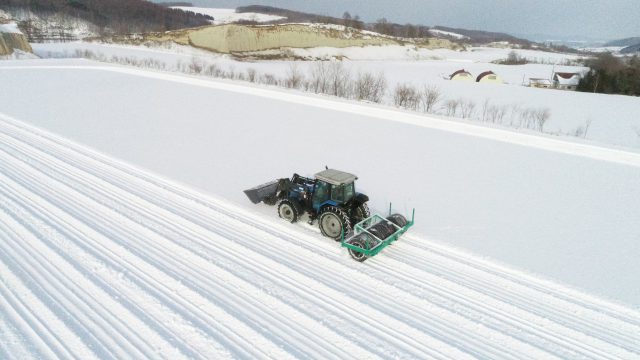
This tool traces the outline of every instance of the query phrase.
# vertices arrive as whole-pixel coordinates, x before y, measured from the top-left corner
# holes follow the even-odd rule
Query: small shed
[[[576,90],[581,78],[581,74],[579,73],[560,72],[556,72],[553,77],[553,83],[555,88],[563,90]]]
[[[502,84],[503,82],[502,78],[496,74],[491,71],[486,71],[477,76],[476,81],[476,82],[491,83],[495,83]]]
[[[450,75],[450,80],[465,81],[474,81],[473,77],[470,72],[467,71],[463,69],[457,71]]]
[[[550,88],[554,85],[553,84],[550,79],[538,78],[529,78],[529,85],[530,87],[541,88]]]

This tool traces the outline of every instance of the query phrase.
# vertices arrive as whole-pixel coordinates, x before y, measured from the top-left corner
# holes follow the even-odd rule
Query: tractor
[[[308,213],[308,221],[311,225],[317,220],[321,233],[325,236],[341,242],[343,247],[347,247],[351,256],[358,261],[363,261],[377,253],[392,242],[413,225],[413,218],[409,223],[403,215],[391,214],[386,219],[378,215],[371,216],[367,203],[369,199],[367,195],[355,192],[355,175],[341,171],[327,168],[315,175],[313,179],[294,174],[291,178],[283,178],[266,183],[244,191],[250,200],[255,204],[262,202],[268,205],[276,205],[279,217],[293,224],[302,218],[303,213]]]

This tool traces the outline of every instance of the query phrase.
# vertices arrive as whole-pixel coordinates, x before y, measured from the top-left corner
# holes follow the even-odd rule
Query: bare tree
[[[352,93],[350,85],[351,79],[350,73],[348,69],[347,70],[341,61],[335,61],[330,63],[329,70],[329,94],[335,96],[349,98]]]
[[[459,105],[459,100],[456,100],[450,99],[444,102],[445,115],[455,117],[457,113]]]
[[[508,107],[505,105],[502,106],[494,105],[490,107],[488,111],[488,115],[489,121],[495,124],[503,124],[504,118],[507,113]]]
[[[304,79],[304,74],[300,70],[297,63],[292,63],[289,67],[287,71],[286,77],[284,83],[287,88],[292,88],[296,89],[300,88],[303,83]]]
[[[345,11],[342,18],[343,18],[343,25],[347,27],[351,27],[352,25],[352,18],[351,14],[347,11]]]
[[[575,130],[574,131],[572,135],[576,137],[586,138],[589,129],[592,122],[592,119],[588,118],[582,126],[580,126]],[[640,136],[640,132],[638,132],[639,137]]]
[[[257,72],[255,69],[251,68],[247,69],[247,77],[248,81],[253,83],[256,82],[257,76]]]
[[[272,74],[264,74],[261,79],[261,81],[263,84],[270,85],[277,85],[278,83],[277,78]]]
[[[413,86],[409,84],[398,84],[394,91],[394,103],[396,106],[405,108],[413,110],[417,110],[419,106],[421,97],[419,91]]]
[[[475,103],[472,101],[468,99],[466,100],[462,100],[462,98],[459,102],[461,114],[461,117],[464,119],[471,118],[474,112],[475,108]]]
[[[194,57],[192,57],[188,69],[189,69],[189,73],[196,74],[201,74],[204,68],[203,62]]]
[[[435,110],[435,105],[440,101],[441,97],[441,93],[439,88],[433,85],[425,85],[422,92],[421,97],[422,108],[424,112],[429,113],[433,113]]]
[[[382,72],[375,76],[368,72],[363,73],[358,73],[353,86],[354,95],[357,100],[365,100],[377,103],[381,102],[387,87],[387,83],[383,73]]]
[[[216,64],[209,64],[206,69],[204,73],[209,76],[216,77],[221,77],[220,75],[222,71]]]
[[[534,115],[535,119],[535,129],[541,132],[544,132],[544,126],[550,117],[551,114],[549,109],[547,108],[543,108],[535,111]],[[584,133],[585,137],[587,132],[591,122],[590,118],[585,126],[585,135]]]
[[[329,78],[329,72],[328,65],[323,61],[318,61],[311,67],[311,73],[310,88],[313,92],[318,93],[328,93],[329,83],[328,76]]]

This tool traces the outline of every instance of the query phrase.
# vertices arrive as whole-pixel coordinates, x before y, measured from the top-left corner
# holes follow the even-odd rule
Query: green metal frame
[[[354,230],[354,234],[349,239],[345,239],[344,232],[341,235],[341,246],[365,254],[368,258],[376,255],[386,247],[395,241],[410,228],[414,225],[415,211],[415,207],[412,211],[412,215],[411,219],[404,227],[400,227],[395,224],[391,223],[397,230],[394,233],[384,240],[380,239],[368,231],[368,228],[382,221],[389,221],[379,215],[375,214],[367,218],[355,225]],[[366,249],[348,243],[349,240],[364,232],[368,234],[373,238],[375,243],[369,244],[365,244]],[[391,203],[389,209],[389,215],[391,215]]]

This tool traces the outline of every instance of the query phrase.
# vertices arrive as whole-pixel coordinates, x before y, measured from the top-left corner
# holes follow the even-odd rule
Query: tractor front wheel
[[[278,206],[278,213],[280,218],[284,219],[289,222],[294,223],[296,222],[301,214],[300,207],[294,202],[288,199],[284,199],[279,201]]]
[[[323,209],[319,217],[319,226],[321,231],[324,236],[340,241],[343,233],[345,237],[352,232],[351,222],[348,215],[343,209],[334,206],[330,206]]]

